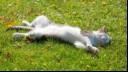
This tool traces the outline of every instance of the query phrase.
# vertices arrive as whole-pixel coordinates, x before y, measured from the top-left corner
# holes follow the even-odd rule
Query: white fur
[[[32,23],[30,23],[25,20],[22,21],[22,23],[23,23],[27,26],[40,27],[44,27],[50,24],[51,22],[46,16],[42,15],[40,16],[39,16],[35,19],[34,19]]]
[[[30,23],[24,20],[23,22],[27,27],[31,27],[34,29],[30,29],[31,31],[27,33],[15,33],[12,35],[16,38],[20,38],[26,36],[24,37],[29,37],[31,39],[37,40],[35,39],[40,38],[43,36],[53,36],[61,39],[65,41],[69,42],[73,44],[78,48],[82,48],[92,52],[97,53],[99,52],[99,49],[95,47],[96,45],[105,44],[109,42],[110,38],[107,34],[104,34],[106,33],[102,31],[104,31],[104,27],[103,27],[100,29],[96,31],[93,31],[91,35],[89,36],[83,36],[81,33],[81,29],[77,27],[74,27],[66,25],[61,25],[51,22],[46,16],[42,15],[43,16],[38,16],[35,20],[34,19],[32,23]],[[19,26],[15,27],[13,28],[16,28],[21,27]],[[26,29],[24,28],[22,27],[22,29]]]

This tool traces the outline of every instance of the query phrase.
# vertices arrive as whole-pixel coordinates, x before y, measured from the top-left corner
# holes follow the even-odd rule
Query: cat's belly
[[[51,36],[59,38],[65,41],[67,41],[71,43],[75,43],[73,42],[80,40],[80,32],[81,30],[80,29],[76,27],[62,26],[61,27],[57,26],[50,26],[39,30],[37,30],[39,31],[35,33],[38,33],[39,35],[39,33],[43,35],[53,37]]]

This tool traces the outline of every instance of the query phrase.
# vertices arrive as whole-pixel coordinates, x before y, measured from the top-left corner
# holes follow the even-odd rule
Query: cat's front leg
[[[77,40],[74,44],[76,48],[81,48],[86,49],[86,46],[82,43],[78,41]]]
[[[81,42],[77,41],[74,43],[74,44],[76,48],[81,48],[94,53],[98,53],[99,51],[99,49],[95,47],[94,47],[90,44],[88,44],[86,45]]]
[[[98,53],[99,51],[99,49],[98,48],[91,45],[87,45],[87,50],[93,52],[94,53]]]
[[[90,51],[94,53],[98,53],[99,51],[99,49],[93,46],[92,45],[92,44],[89,38],[88,37],[84,37],[86,44],[88,52],[89,51]]]

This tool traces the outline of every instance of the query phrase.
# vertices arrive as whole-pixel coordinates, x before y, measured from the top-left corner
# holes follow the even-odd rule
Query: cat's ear
[[[103,33],[105,33],[105,26],[102,26],[98,31],[98,32]]]

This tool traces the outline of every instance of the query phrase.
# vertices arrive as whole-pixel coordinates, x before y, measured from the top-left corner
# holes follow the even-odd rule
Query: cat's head
[[[108,44],[112,38],[113,37],[111,37],[107,34],[106,34],[105,30],[105,26],[102,26],[99,30],[95,31],[95,35],[98,43],[101,44]]]

